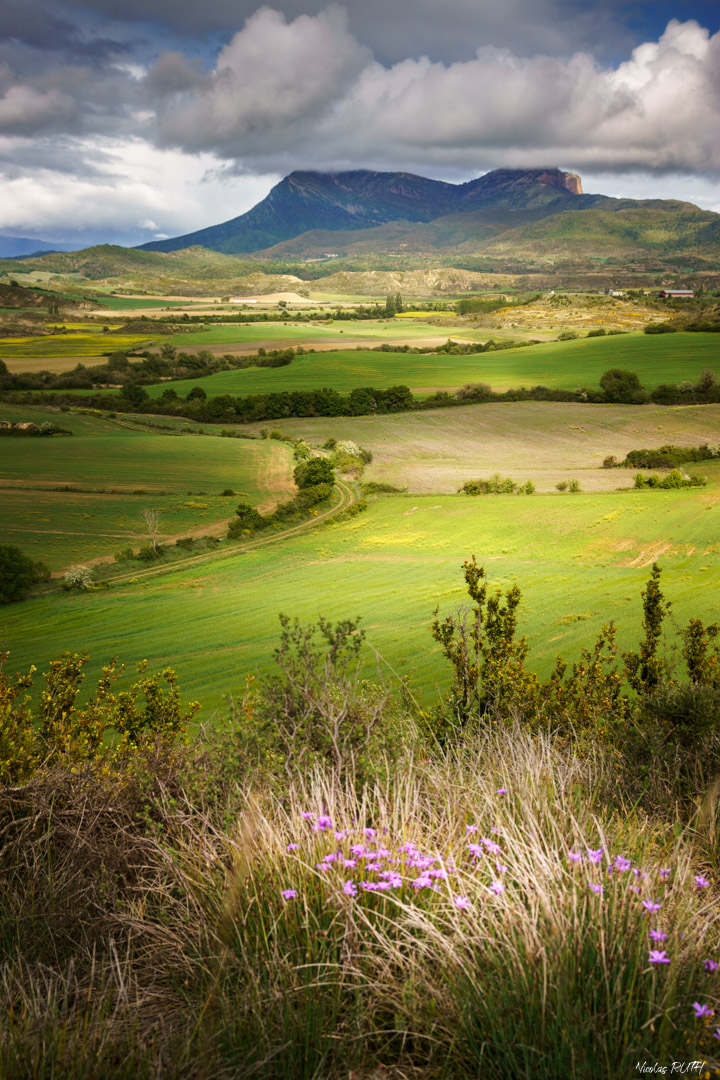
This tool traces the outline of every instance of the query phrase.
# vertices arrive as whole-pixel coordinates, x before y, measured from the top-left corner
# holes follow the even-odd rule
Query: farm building
[[[694,298],[694,291],[692,290],[668,289],[670,290],[661,290],[658,294],[660,298]]]

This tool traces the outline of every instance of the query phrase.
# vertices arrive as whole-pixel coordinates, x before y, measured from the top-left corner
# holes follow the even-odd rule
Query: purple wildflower
[[[496,842],[489,839],[490,838],[482,837],[482,842],[485,847],[490,853],[495,855],[500,854],[502,849]]]
[[[367,872],[377,872],[383,869],[383,862],[366,862],[365,868]]]
[[[306,820],[310,820],[314,818],[314,813],[307,811],[301,813],[301,817]]]
[[[505,795],[509,793],[508,788],[504,788],[500,787],[502,788],[498,788],[496,793],[500,795]]]
[[[478,827],[473,824],[469,824],[471,825],[466,825],[465,830],[466,836],[476,832]]]
[[[667,955],[666,951],[654,950],[650,950],[649,957],[649,963],[666,964],[671,962],[669,957]]]
[[[326,831],[332,827],[332,819],[328,816],[322,815],[318,817],[314,826],[315,831]]]
[[[713,1037],[719,1040],[720,1040],[720,1027],[719,1027],[715,1029],[715,1032],[713,1032]]]
[[[471,905],[469,899],[464,896],[455,896],[453,900],[454,905],[462,910],[470,909]]]
[[[647,913],[652,913],[657,911],[661,909],[661,904],[648,899],[641,902]]]
[[[593,863],[598,864],[602,861],[602,857],[604,852],[604,848],[600,847],[602,848],[596,849],[588,849],[587,853],[588,857]]]
[[[583,860],[584,856],[579,852],[571,851],[568,855],[569,860],[574,863],[578,863]]]
[[[281,890],[281,895],[285,901],[296,898],[297,896],[297,891],[291,888]]]
[[[711,883],[708,879],[701,875],[696,875],[694,880],[697,888],[702,888],[709,887]]]
[[[378,883],[374,882],[362,881],[358,884],[364,889],[368,891],[376,891],[379,887]]]
[[[602,885],[595,883],[589,883],[589,889],[597,894],[604,894],[605,889]]]
[[[671,871],[669,868],[661,868],[659,871],[659,875],[661,879],[665,879],[669,878]]]
[[[360,857],[364,855],[366,851],[366,845],[362,844],[355,844],[350,847],[350,850],[354,856]]]
[[[330,870],[330,864],[324,862],[320,862],[315,865],[318,870],[326,872]]]
[[[433,886],[433,881],[428,875],[422,875],[410,882],[415,889],[430,888]]]
[[[348,880],[344,882],[343,889],[344,894],[350,896],[355,896],[357,893],[357,887],[352,880]]]
[[[335,839],[339,841],[340,840],[347,838],[347,831],[336,831],[334,835]]]
[[[369,828],[365,828],[364,832],[367,837],[373,837],[377,836],[377,830],[373,828],[367,827]]]
[[[713,973],[718,970],[719,963],[711,959],[704,960],[704,970],[709,973]]]
[[[298,850],[300,849],[301,845],[297,843],[292,843],[288,844],[286,849],[288,852]]]
[[[507,866],[497,861],[495,865],[498,873],[506,873],[508,869]]]
[[[484,851],[483,846],[479,844],[472,843],[467,845],[467,849],[475,859],[482,857],[484,855]]]
[[[354,869],[357,865],[357,861],[354,859],[343,859],[342,864],[345,869]]]
[[[695,1017],[698,1019],[714,1015],[714,1010],[707,1005],[695,1002],[691,1004],[695,1012]]]
[[[494,880],[489,887],[491,891],[495,892],[498,895],[505,891],[505,885],[498,880]]]
[[[631,869],[632,864],[630,860],[623,856],[620,855],[615,857],[612,867],[621,873]]]
[[[661,942],[666,940],[668,935],[662,931],[653,929],[649,931],[649,935],[652,940],[656,942]]]

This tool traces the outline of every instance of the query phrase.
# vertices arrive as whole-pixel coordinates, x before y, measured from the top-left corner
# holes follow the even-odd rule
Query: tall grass
[[[677,821],[671,807],[650,815],[628,806],[616,759],[603,749],[582,750],[512,728],[492,728],[442,761],[419,758],[360,793],[352,776],[296,775],[282,795],[221,775],[212,748],[150,752],[122,775],[59,772],[3,793],[0,948],[0,1075],[7,1077],[265,1077],[269,1080],[312,1080],[354,1072],[363,1078],[382,1065],[397,1077],[611,1078],[635,1073],[637,1062],[703,1061],[709,1076],[720,1066],[714,1032],[720,1001],[714,963],[720,956],[718,918],[707,834]],[[716,1015],[697,1019],[694,1002]],[[671,961],[651,963],[651,949]]]

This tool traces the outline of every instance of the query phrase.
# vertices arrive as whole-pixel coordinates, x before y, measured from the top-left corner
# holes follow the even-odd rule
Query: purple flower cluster
[[[378,830],[370,827],[348,830],[335,828],[331,816],[304,811],[301,816],[316,835],[310,846],[318,854],[325,848],[325,852],[315,866],[316,870],[336,885],[340,894],[353,901],[362,894],[381,893],[401,894],[405,903],[412,903],[420,896],[444,894],[459,913],[474,909],[471,897],[454,891],[449,885],[464,861],[464,870],[475,879],[476,898],[489,893],[499,897],[508,889],[501,876],[509,874],[508,867],[497,857],[504,854],[500,843],[488,836],[475,837],[480,832],[477,824],[465,825],[465,859],[429,854],[407,839],[396,843],[378,836]],[[603,877],[609,886],[628,875],[627,891],[645,894],[638,910],[641,915],[654,915],[662,910],[662,900],[647,893],[667,884],[672,872],[668,867],[656,868],[657,877],[642,871],[624,854],[611,855],[602,845],[596,849],[570,850],[567,855],[569,862],[579,870],[582,863],[591,878]],[[648,963],[655,968],[672,963],[672,957],[664,946],[669,933],[655,927],[647,932],[654,947],[649,949]],[[716,1014],[709,1005],[693,1002],[694,1015],[702,1021]],[[587,888],[598,897],[606,896],[606,885],[600,880],[587,880]],[[720,969],[720,962],[709,958],[702,961],[705,972],[712,975]],[[694,888],[699,891],[712,886],[707,878],[699,874],[694,877]],[[286,903],[299,895],[293,887],[280,891]],[[292,842],[285,848],[289,854],[302,851],[302,843]],[[498,837],[500,829],[493,825],[489,832]],[[497,795],[507,795],[507,789],[498,789]],[[720,1040],[719,1026],[714,1036]]]

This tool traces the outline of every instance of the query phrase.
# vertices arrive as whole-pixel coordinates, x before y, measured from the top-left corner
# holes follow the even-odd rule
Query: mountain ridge
[[[493,208],[509,210],[541,210],[549,214],[574,206],[590,207],[606,200],[604,196],[584,195],[579,175],[554,168],[528,170],[498,169],[462,184],[452,184],[409,173],[360,170],[336,173],[296,171],[283,178],[260,203],[245,213],[222,223],[176,237],[145,243],[138,250],[171,252],[198,245],[226,254],[248,254],[264,250],[312,231],[353,231],[397,221],[428,222],[456,213]]]

